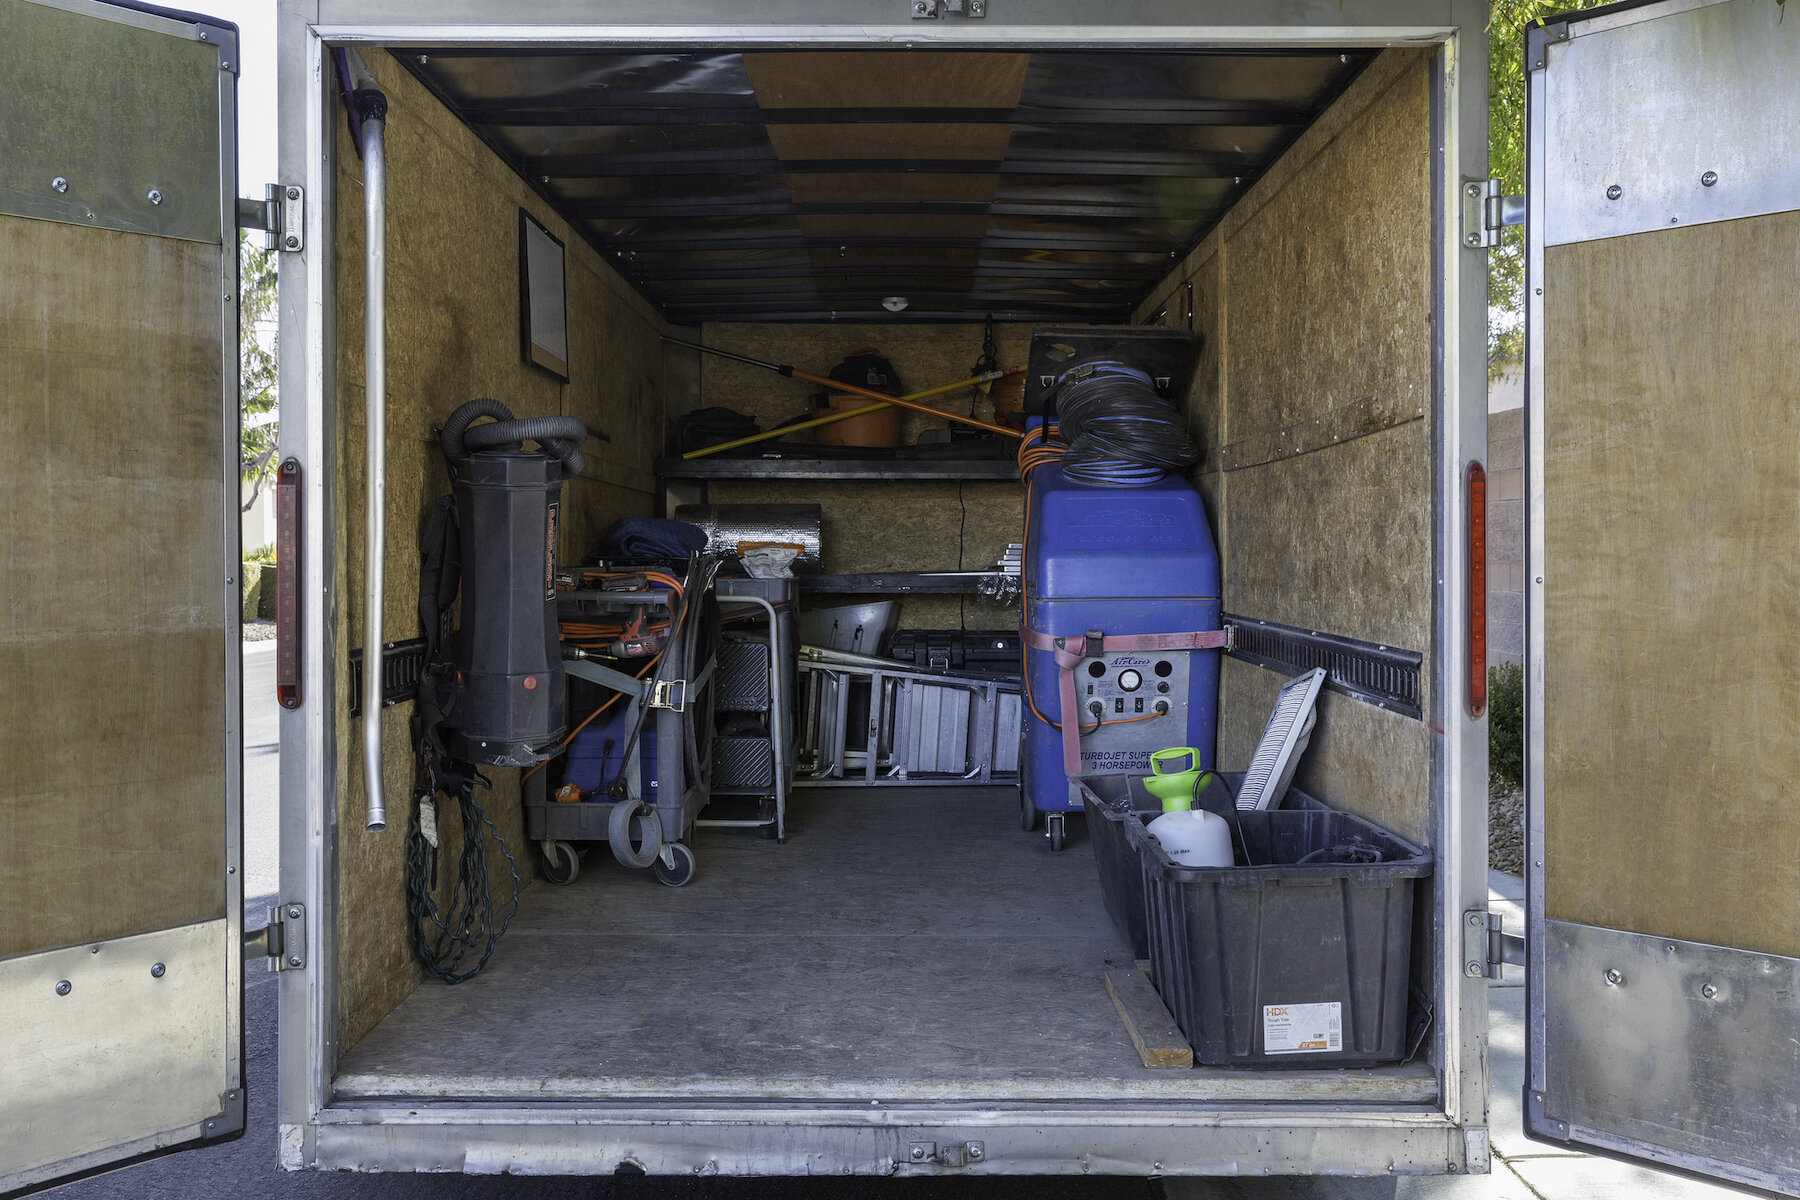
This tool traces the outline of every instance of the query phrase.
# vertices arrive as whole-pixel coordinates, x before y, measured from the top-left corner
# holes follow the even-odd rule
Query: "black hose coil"
[[[1065,478],[1099,486],[1122,487],[1145,486],[1159,481],[1165,472],[1184,468],[1198,461],[1201,453],[1174,404],[1158,395],[1150,376],[1115,360],[1087,362],[1070,370],[1058,379],[1049,397],[1055,408],[1061,438],[1069,447],[1060,464]]]
[[[471,452],[481,450],[518,451],[524,441],[535,441],[543,451],[563,464],[565,478],[572,478],[581,472],[584,460],[579,448],[590,434],[584,423],[573,417],[516,418],[507,406],[495,399],[479,397],[460,406],[445,423],[440,435],[440,442],[447,459],[454,468],[466,463]],[[483,416],[493,418],[492,423],[477,426],[472,423]]]

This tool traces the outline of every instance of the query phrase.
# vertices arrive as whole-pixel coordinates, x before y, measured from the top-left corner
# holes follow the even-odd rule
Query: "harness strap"
[[[1234,644],[1230,627],[1223,629],[1163,634],[1105,635],[1097,630],[1074,636],[1054,635],[1028,629],[1022,634],[1028,647],[1051,653],[1058,670],[1059,709],[1065,770],[1069,776],[1080,775],[1079,716],[1076,697],[1074,669],[1085,658],[1103,653],[1134,651],[1142,652],[1229,649]]]

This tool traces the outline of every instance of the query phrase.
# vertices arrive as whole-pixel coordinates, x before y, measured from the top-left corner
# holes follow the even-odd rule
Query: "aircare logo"
[[[1114,666],[1126,666],[1141,667],[1151,665],[1151,659],[1127,655],[1114,656],[1111,661]]]

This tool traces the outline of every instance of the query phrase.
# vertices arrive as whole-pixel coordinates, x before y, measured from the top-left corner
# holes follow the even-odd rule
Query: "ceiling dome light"
[[[909,303],[908,298],[901,296],[890,296],[883,299],[882,304],[884,308],[891,312],[897,313],[907,308]]]

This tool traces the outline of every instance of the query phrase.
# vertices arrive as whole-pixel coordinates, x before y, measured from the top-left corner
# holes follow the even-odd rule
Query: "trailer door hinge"
[[[303,969],[306,963],[305,906],[296,902],[273,906],[269,911],[269,921],[266,928],[243,934],[243,955],[246,961],[257,958],[268,958],[273,971]]]
[[[987,0],[908,0],[912,18],[916,20],[938,19],[939,15],[965,17],[971,19],[981,19],[985,17]]]
[[[953,1143],[940,1146],[934,1142],[910,1142],[908,1160],[912,1163],[957,1168],[986,1161],[984,1142],[970,1141],[963,1143]]]
[[[1499,179],[1476,180],[1465,179],[1462,190],[1462,242],[1466,248],[1484,248],[1498,245],[1502,227],[1523,224],[1525,218],[1525,200],[1523,196],[1502,196]]]
[[[240,197],[237,202],[237,223],[240,228],[260,230],[266,234],[264,249],[297,252],[304,249],[304,189],[297,185],[272,185],[265,185],[265,200],[259,201]]]
[[[1525,965],[1525,940],[1521,936],[1502,932],[1500,915],[1483,910],[1470,910],[1464,914],[1462,945],[1463,974],[1470,978],[1501,979],[1504,965]]]

